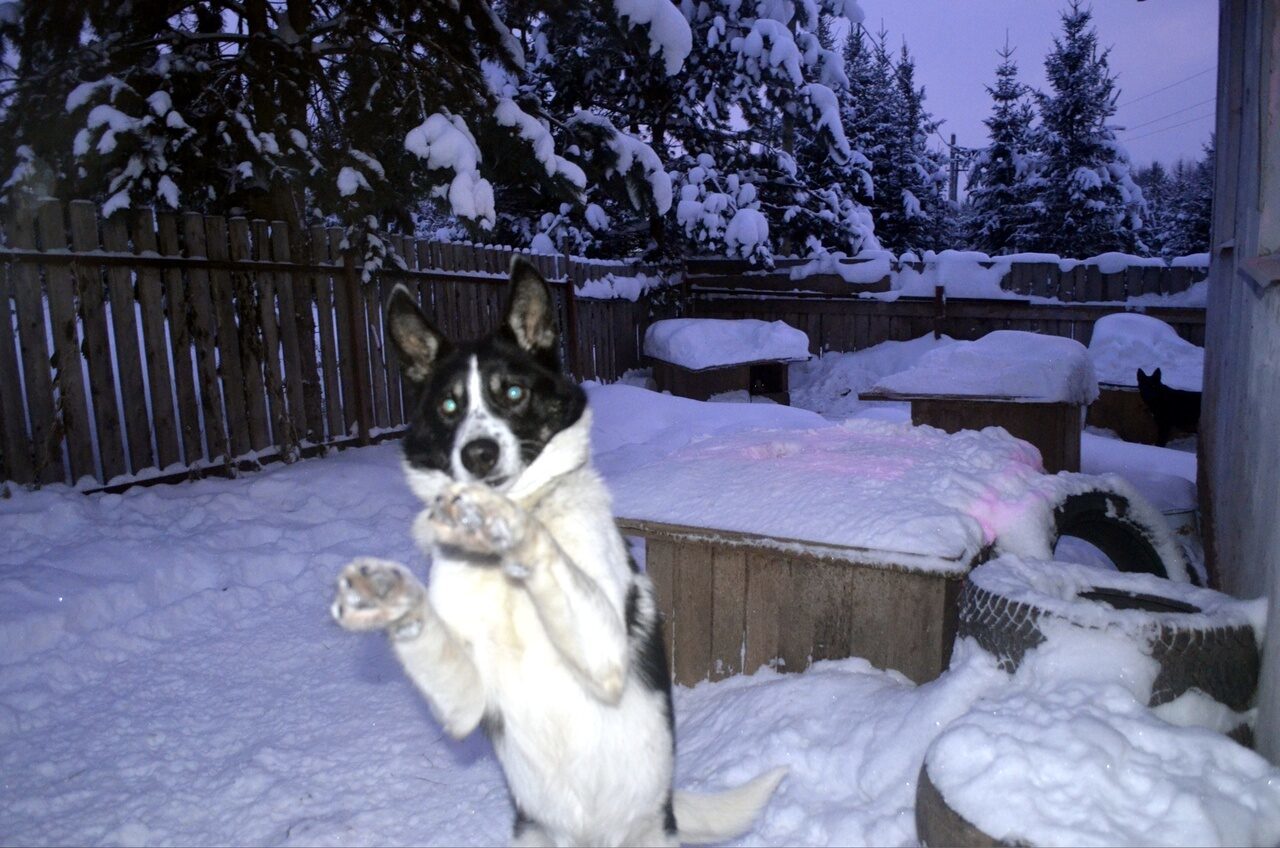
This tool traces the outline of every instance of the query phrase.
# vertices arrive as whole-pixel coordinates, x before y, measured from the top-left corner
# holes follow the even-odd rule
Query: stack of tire
[[[1002,557],[972,571],[961,594],[957,639],[969,639],[996,658],[1001,668],[1014,675],[1029,654],[1060,634],[1076,629],[1109,631],[1129,640],[1160,666],[1147,705],[1155,709],[1190,693],[1192,697],[1206,696],[1221,705],[1220,716],[1246,715],[1253,704],[1260,668],[1257,603],[1241,602],[1214,591],[1164,579],[1151,573],[1116,572],[1065,563]],[[919,839],[926,846],[988,846],[1026,842],[1003,842],[983,832],[950,804],[930,778],[927,754],[918,780],[916,816]],[[1241,744],[1250,745],[1253,739],[1247,722],[1233,727],[1216,726]]]

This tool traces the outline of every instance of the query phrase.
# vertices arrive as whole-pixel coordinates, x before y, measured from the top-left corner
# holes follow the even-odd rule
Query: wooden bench
[[[801,671],[817,660],[860,656],[881,668],[893,668],[920,684],[936,677],[947,667],[956,630],[959,592],[966,572],[977,562],[924,562],[922,557],[735,532],[622,518],[617,523],[624,534],[645,539],[646,569],[654,584],[664,623],[664,637],[674,682],[690,686],[706,679],[718,679],[768,666],[787,671]]]
[[[967,429],[979,430],[991,426],[1002,427],[1015,437],[1031,443],[1039,450],[1046,472],[1079,471],[1083,411],[1079,405],[1059,402],[1049,403],[1035,399],[1012,396],[988,396],[929,394],[912,394],[878,390],[859,393],[859,399],[869,401],[908,401],[911,405],[912,424],[927,425],[952,433]]]

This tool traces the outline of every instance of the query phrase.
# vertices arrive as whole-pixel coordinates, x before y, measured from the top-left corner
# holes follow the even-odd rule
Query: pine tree
[[[1165,255],[1171,257],[1206,252],[1210,249],[1212,219],[1214,172],[1214,144],[1212,140],[1205,148],[1201,160],[1181,169],[1182,173],[1176,183],[1169,204],[1167,235],[1163,246]]]
[[[135,0],[128,15],[106,0],[82,4],[22,3],[20,20],[0,28],[0,42],[17,60],[16,80],[3,100],[1,167],[10,174],[1,191],[8,202],[30,193],[99,199],[107,213],[134,204],[284,219],[294,230],[335,215],[365,247],[367,267],[376,267],[384,252],[379,232],[413,228],[412,211],[428,200],[479,235],[496,223],[495,195],[512,185],[538,197],[541,204],[580,203],[592,174],[609,174],[623,160],[651,167],[657,158],[603,125],[581,132],[573,152],[557,147],[537,97],[514,98],[527,61],[522,46],[488,0],[427,0],[412,5],[389,0],[173,0]],[[659,39],[633,38],[634,51],[658,50],[668,65],[683,58],[667,27]],[[664,11],[683,22],[681,12],[663,0],[638,12],[645,34],[657,33],[652,19]],[[662,201],[660,179],[641,186]],[[561,5],[544,1],[532,7],[548,15]]]
[[[1137,169],[1134,179],[1142,191],[1147,210],[1144,217],[1143,240],[1150,250],[1157,254],[1166,255],[1165,245],[1170,235],[1171,213],[1171,205],[1177,185],[1161,162],[1155,161],[1149,167]]]
[[[904,44],[897,64],[888,50],[884,31],[872,38],[859,28],[852,31],[845,45],[845,71],[854,94],[842,114],[846,135],[853,140],[869,161],[869,173],[875,188],[869,204],[874,221],[876,237],[882,247],[899,251],[949,248],[954,211],[940,192],[946,159],[928,148],[928,138],[939,126],[923,107],[924,90],[914,85],[914,61]]]
[[[986,88],[993,101],[992,114],[983,121],[989,132],[989,144],[979,155],[970,173],[968,184],[969,243],[976,249],[995,255],[1022,251],[1028,246],[1023,243],[1023,229],[1028,223],[1028,205],[1031,190],[1027,183],[1028,145],[1034,113],[1028,98],[1029,88],[1018,81],[1018,70],[1013,58],[1013,49],[1007,45],[999,53],[1001,61],[996,70],[996,84]]]
[[[1025,230],[1031,248],[1067,256],[1089,256],[1109,251],[1146,252],[1139,235],[1144,207],[1141,191],[1131,178],[1128,155],[1116,140],[1114,130],[1106,121],[1115,113],[1115,81],[1108,66],[1108,51],[1098,49],[1096,32],[1091,26],[1091,12],[1075,0],[1061,16],[1063,31],[1044,63],[1051,93],[1036,93],[1041,122],[1034,136],[1036,178],[1042,186],[1033,204],[1037,214]]]

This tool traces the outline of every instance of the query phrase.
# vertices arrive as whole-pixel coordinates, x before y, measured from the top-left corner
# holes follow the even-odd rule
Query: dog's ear
[[[1138,368],[1136,373],[1138,384],[1140,385],[1144,384],[1148,379],[1150,379],[1143,369]]]
[[[393,289],[387,303],[387,329],[397,353],[404,366],[404,374],[412,383],[421,384],[426,382],[436,363],[450,348],[449,343],[441,333],[433,327],[421,311],[413,295],[407,287],[398,283]]]
[[[549,286],[533,265],[521,255],[513,257],[510,272],[510,285],[508,305],[500,329],[511,337],[519,347],[557,369],[559,365],[557,324],[554,303]]]
[[[1153,381],[1157,384],[1162,384],[1162,379],[1161,368],[1157,367],[1153,372],[1151,376]]]

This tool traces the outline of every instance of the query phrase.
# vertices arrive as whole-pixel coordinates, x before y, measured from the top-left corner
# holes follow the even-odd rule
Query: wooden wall
[[[1269,0],[1220,0],[1216,167],[1209,312],[1199,474],[1206,549],[1212,575],[1227,592],[1244,597],[1269,596],[1269,623],[1263,646],[1264,662],[1258,699],[1257,750],[1280,763],[1280,520],[1280,315],[1280,83],[1280,6]]]

